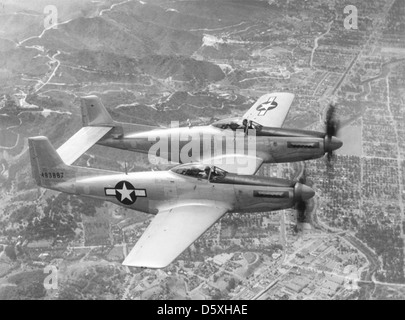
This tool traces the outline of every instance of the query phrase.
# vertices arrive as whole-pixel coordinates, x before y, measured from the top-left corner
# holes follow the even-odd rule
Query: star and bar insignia
[[[105,195],[108,196],[115,196],[117,200],[123,204],[127,205],[131,205],[136,202],[137,197],[147,197],[146,190],[147,189],[136,189],[130,182],[126,181],[119,181],[114,188],[105,188]]]
[[[278,105],[279,104],[275,101],[277,97],[275,96],[270,96],[267,101],[264,102],[259,105],[256,109],[258,112],[259,110],[258,116],[264,116],[267,112],[268,111],[273,109],[277,107]]]

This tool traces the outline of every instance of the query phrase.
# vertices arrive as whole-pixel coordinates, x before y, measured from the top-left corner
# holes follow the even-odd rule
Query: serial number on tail
[[[42,178],[49,179],[62,179],[64,176],[64,172],[42,172],[41,175]]]

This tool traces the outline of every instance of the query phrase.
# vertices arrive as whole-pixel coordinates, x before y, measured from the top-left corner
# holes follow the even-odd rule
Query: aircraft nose
[[[307,185],[296,182],[294,189],[294,194],[296,199],[299,200],[303,201],[307,200],[311,198],[315,195],[315,191]]]
[[[325,137],[325,152],[331,152],[340,148],[343,144],[343,142],[337,138],[333,136],[331,138]]]

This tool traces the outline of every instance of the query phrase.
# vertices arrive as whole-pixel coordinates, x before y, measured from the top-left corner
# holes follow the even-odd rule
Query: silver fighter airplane
[[[256,173],[262,163],[274,163],[300,161],[322,157],[327,153],[330,160],[333,151],[341,147],[342,143],[336,136],[338,122],[333,118],[334,110],[328,110],[326,124],[326,132],[321,132],[282,128],[284,122],[294,98],[294,94],[283,92],[277,92],[262,95],[242,117],[222,120],[218,121],[206,126],[197,126],[174,128],[162,128],[137,124],[120,123],[113,120],[99,98],[95,96],[88,96],[81,99],[83,127],[57,150],[61,157],[67,164],[71,164],[75,161],[95,143],[105,146],[144,153],[150,153],[156,141],[166,141],[169,147],[157,150],[156,155],[169,161],[180,163],[201,162],[213,165],[217,165],[230,172],[249,175]],[[225,142],[243,140],[246,146],[251,135],[255,136],[255,152],[252,156],[246,148],[237,150],[235,141],[230,152],[225,153]],[[194,138],[200,145],[197,152],[189,152],[185,161],[178,155]],[[222,147],[222,151],[217,152],[215,138]],[[249,165],[241,166],[236,166],[231,163],[241,163],[240,159]],[[226,159],[234,158],[234,161],[223,161]]]
[[[314,191],[309,187],[298,182],[281,179],[229,173],[215,166],[208,166],[200,164],[185,164],[177,166],[168,171],[136,172],[127,174],[118,172],[66,165],[46,137],[34,137],[29,139],[30,156],[33,176],[39,186],[71,194],[75,194],[111,202],[131,209],[156,215],[144,233],[124,261],[124,265],[140,267],[161,268],[169,264],[227,212],[252,212],[285,209],[304,202],[314,196]]]

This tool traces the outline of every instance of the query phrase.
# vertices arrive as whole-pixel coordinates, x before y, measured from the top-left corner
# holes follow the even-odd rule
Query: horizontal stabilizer
[[[114,127],[93,127],[83,127],[77,132],[60,147],[59,147],[57,151],[63,161],[68,165],[72,164],[74,162],[83,154],[102,138],[106,134]]]

